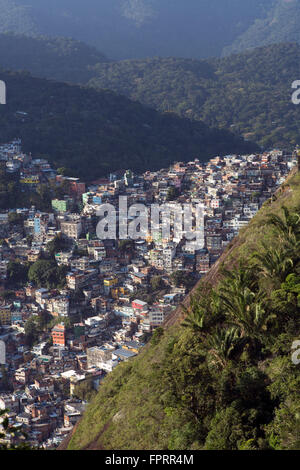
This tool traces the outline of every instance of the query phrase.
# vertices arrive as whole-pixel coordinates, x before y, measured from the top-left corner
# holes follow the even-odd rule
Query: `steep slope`
[[[94,66],[94,77],[88,84],[93,87],[109,88],[162,111],[172,111],[183,117],[202,120],[210,126],[229,128],[237,134],[244,134],[248,139],[258,142],[265,147],[279,146],[284,147],[294,146],[298,141],[298,133],[300,122],[299,108],[291,103],[292,82],[300,78],[300,46],[296,44],[281,44],[256,49],[252,51],[226,58],[201,61],[188,59],[158,58],[135,61],[124,61],[100,64]]]
[[[293,364],[291,358],[291,344],[300,334],[299,307],[299,250],[287,245],[287,238],[273,225],[267,223],[268,214],[277,214],[299,239],[299,218],[292,215],[300,209],[300,174],[293,173],[279,190],[273,200],[266,203],[258,214],[244,230],[204,280],[186,303],[190,305],[187,320],[183,323],[177,322],[181,317],[180,310],[176,315],[177,321],[169,323],[165,330],[158,329],[138,357],[120,365],[108,375],[67,444],[69,449],[149,449],[153,450],[216,449],[299,449],[299,418],[300,405],[298,392],[300,383],[299,367]],[[252,257],[256,250],[269,256],[275,253],[270,247],[281,250],[293,258],[293,265],[282,267],[268,277],[267,265],[255,264]],[[283,214],[283,204],[290,212],[286,220]],[[285,282],[279,280],[288,276]]]
[[[108,56],[114,59],[137,58],[159,55],[165,56],[202,57],[220,55],[224,46],[229,45],[249,28],[257,18],[264,18],[274,0],[253,0],[249,3],[238,0],[190,0],[186,2],[179,0],[106,0],[61,0],[1,0],[0,5],[2,14],[0,20],[0,31],[12,31],[60,36],[70,36],[96,46]]]
[[[300,14],[300,0],[275,0],[273,3],[273,7],[269,9],[264,17],[259,18],[240,36],[234,41],[232,45],[224,48],[223,53],[226,55],[233,53],[240,52],[246,49],[266,45],[282,42],[295,42],[300,43],[300,32],[299,28]]]
[[[0,75],[0,79],[5,80],[7,87],[7,104],[0,107],[0,141],[5,142],[18,136],[22,138],[24,150],[40,156],[44,155],[57,166],[70,168],[70,173],[88,179],[94,179],[117,169],[128,168],[139,171],[167,166],[174,160],[191,159],[197,156],[201,159],[206,159],[214,154],[244,151],[257,148],[227,132],[208,128],[205,124],[182,119],[174,115],[163,114],[108,91],[95,91],[90,89],[34,78],[29,75],[2,71]]]
[[[96,49],[81,42],[66,38],[53,38],[42,36],[31,37],[19,34],[7,33],[5,34],[0,34],[0,63],[3,68],[18,71],[28,71],[36,77],[52,79],[60,81],[66,81],[74,83],[84,83],[89,80],[93,76],[88,67],[109,60]]]

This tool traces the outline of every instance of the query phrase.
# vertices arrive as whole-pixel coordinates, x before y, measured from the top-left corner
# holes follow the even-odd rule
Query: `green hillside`
[[[300,0],[274,0],[272,5],[265,9],[265,13],[256,19],[251,26],[247,29],[238,37],[234,41],[231,45],[224,48],[223,53],[227,55],[233,53],[240,52],[246,49],[271,44],[282,42],[295,42],[300,43],[300,31],[299,27],[300,15]]]
[[[201,281],[186,304],[185,311],[178,311],[166,329],[157,329],[150,341],[138,357],[120,365],[107,377],[72,436],[68,445],[68,449],[149,449],[154,450],[219,449],[300,449],[300,405],[299,401],[300,369],[291,360],[291,345],[300,336],[300,258],[299,253],[300,231],[300,173],[291,176],[277,193],[272,202],[268,201],[213,268],[205,279]],[[183,312],[185,317],[184,323],[179,322]]]
[[[265,147],[292,147],[298,142],[300,121],[299,107],[292,104],[291,99],[292,92],[291,87],[292,82],[300,78],[300,46],[296,44],[281,44],[256,49],[252,51],[222,59],[214,59],[205,61],[171,58],[160,58],[131,61],[124,61],[98,64],[94,68],[94,78],[88,83],[94,87],[108,88],[162,111],[172,111],[181,116],[204,121],[207,125],[230,129],[239,135],[244,134],[249,139],[259,143]]]
[[[7,69],[29,71],[33,76],[86,85],[97,90],[109,89],[162,112],[173,112],[181,117],[201,121],[212,127],[230,130],[237,135],[242,135],[248,140],[258,143],[265,148],[275,147],[292,148],[298,143],[299,117],[299,108],[291,103],[291,83],[300,76],[300,45],[293,43],[271,45],[221,59],[202,60],[174,58],[158,58],[139,60],[110,61],[102,54],[92,47],[80,42],[65,38],[29,37],[11,33],[0,35],[0,64]]]
[[[2,71],[0,75],[0,79],[5,81],[7,86],[7,104],[0,107],[0,142],[6,142],[16,137],[22,138],[24,151],[46,157],[58,167],[68,167],[73,175],[77,175],[85,179],[94,179],[117,169],[128,168],[139,171],[164,167],[177,160],[189,160],[197,157],[204,160],[216,154],[249,151],[257,148],[228,132],[208,128],[205,124],[184,119],[175,115],[163,114],[109,91],[97,91],[77,86],[35,78],[28,74]]]

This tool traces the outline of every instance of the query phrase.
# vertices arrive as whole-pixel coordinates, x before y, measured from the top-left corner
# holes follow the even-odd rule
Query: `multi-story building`
[[[27,384],[29,381],[30,373],[30,369],[27,367],[21,367],[15,371],[15,377],[16,381],[23,384]]]
[[[93,247],[93,254],[95,261],[100,261],[106,257],[106,251],[104,246],[99,246],[101,247]]]
[[[51,337],[52,335],[53,345],[56,346],[65,347],[66,337],[65,338],[66,332],[65,325],[62,323],[57,325],[52,329]]]
[[[69,201],[66,199],[61,200],[55,199],[51,202],[53,210],[54,210],[58,212],[67,212],[69,208]]]
[[[58,265],[69,265],[73,255],[72,254],[71,252],[60,252],[55,254],[55,259]]]
[[[118,283],[118,278],[114,276],[110,276],[112,277],[108,277],[103,280],[104,289],[109,292],[111,288],[117,285]]]
[[[149,316],[150,326],[153,328],[157,327],[162,325],[169,314],[171,313],[172,309],[170,305],[157,305],[153,306],[149,312]]]
[[[211,251],[217,251],[221,250],[222,246],[222,238],[220,234],[208,234],[206,237],[206,245],[208,250]]]
[[[51,314],[59,316],[66,317],[69,315],[70,303],[69,299],[65,297],[58,297],[52,300],[52,310]]]
[[[147,315],[148,311],[148,306],[147,302],[141,301],[143,300],[135,299],[137,300],[133,300],[131,305],[134,310],[135,313],[143,316]]]
[[[71,259],[70,265],[71,263],[71,268],[74,269],[82,271],[84,271],[88,269],[90,265],[88,257],[82,257],[80,258],[76,258],[72,260]]]
[[[167,271],[168,270],[172,268],[172,262],[175,256],[176,252],[176,245],[171,243],[170,243],[166,245],[163,250],[163,257],[164,267]]]
[[[5,306],[0,306],[0,324],[3,325],[10,325],[11,323],[11,317],[12,307],[11,305],[7,305]]]
[[[84,273],[76,272],[71,272],[66,275],[67,287],[72,290],[77,290],[85,285],[86,279]]]
[[[48,289],[43,288],[39,288],[41,289],[36,290],[35,295],[36,302],[41,306],[43,307],[45,304],[45,303],[49,296],[49,292]]]
[[[0,261],[0,279],[5,280],[7,277],[7,272],[9,261],[7,260],[3,260],[5,261]]]
[[[200,273],[200,274],[204,274],[208,272],[210,268],[210,258],[209,253],[204,250],[203,251],[197,254],[196,257],[196,271]]]
[[[61,222],[61,231],[66,237],[71,238],[77,240],[81,234],[82,232],[82,223],[80,219],[75,219],[73,220],[69,220]]]
[[[104,365],[107,361],[111,361],[112,357],[112,353],[114,349],[108,349],[104,347],[98,347],[96,346],[91,348],[87,349],[87,362],[88,368],[90,368],[94,366],[102,369],[106,367]]]

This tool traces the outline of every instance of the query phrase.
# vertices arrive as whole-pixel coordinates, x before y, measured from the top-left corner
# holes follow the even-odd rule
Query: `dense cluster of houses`
[[[49,448],[57,447],[80,417],[86,405],[86,400],[77,397],[78,386],[87,381],[97,390],[106,374],[112,371],[119,363],[137,355],[155,328],[159,327],[181,302],[189,287],[186,279],[191,279],[191,285],[207,273],[224,249],[280,185],[297,161],[296,157],[276,150],[257,155],[215,157],[205,164],[197,160],[186,163],[178,162],[167,169],[136,176],[129,170],[86,184],[78,179],[59,175],[46,160],[34,158],[21,152],[21,140],[0,146],[0,160],[5,162],[7,172],[14,175],[27,191],[35,191],[40,183],[64,186],[65,194],[59,199],[53,198],[48,212],[41,212],[35,207],[1,211],[0,216],[0,299],[0,340],[6,345],[6,359],[0,370],[0,409],[7,409],[11,424],[27,433],[27,442]],[[160,232],[136,240],[98,239],[97,232],[99,207],[104,203],[118,207],[119,196],[126,196],[129,204],[142,204],[148,208],[153,204],[201,204],[204,208],[204,233],[203,246],[187,244],[185,240],[176,238],[172,228],[169,239],[164,239]],[[33,282],[15,283],[10,275],[12,263],[30,266],[42,259],[49,259],[49,246],[58,240],[58,248],[52,255],[58,267],[65,267],[65,282],[63,286],[38,286]],[[35,319],[40,329],[32,345],[28,340],[31,331],[26,326]],[[12,214],[21,215],[21,223],[17,223]]]

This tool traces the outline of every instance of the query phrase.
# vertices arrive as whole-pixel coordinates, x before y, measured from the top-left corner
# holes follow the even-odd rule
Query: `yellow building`
[[[148,243],[152,243],[153,242],[153,238],[149,233],[146,238],[146,240]]]
[[[111,294],[112,298],[117,300],[119,297],[119,289],[118,287],[116,288],[112,288],[111,290]]]
[[[120,295],[126,295],[128,294],[128,290],[125,287],[121,286],[122,287],[117,287],[111,288],[110,292],[112,297],[113,298],[117,300],[118,298],[119,300]]]
[[[133,352],[137,354],[139,353],[139,349],[138,347],[130,346],[129,346],[125,344],[121,346],[123,347],[122,348]]]
[[[115,277],[112,277],[104,279],[104,286],[107,287],[112,287],[116,285],[117,285],[118,281],[119,280]]]
[[[3,325],[10,325],[11,323],[11,306],[0,306],[0,324]]]
[[[38,184],[39,182],[39,177],[34,175],[30,177],[24,177],[20,179],[20,183],[23,184],[31,184],[29,185]]]

